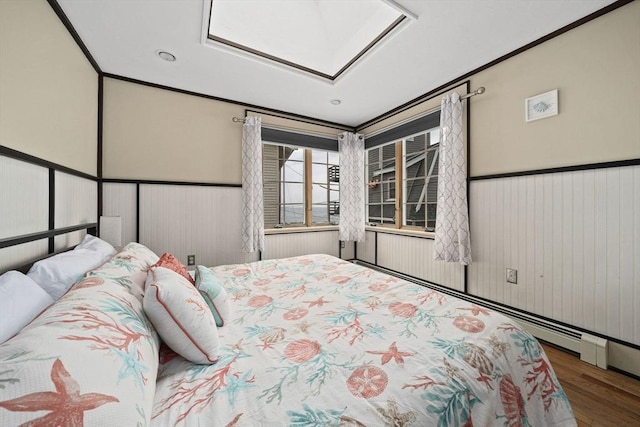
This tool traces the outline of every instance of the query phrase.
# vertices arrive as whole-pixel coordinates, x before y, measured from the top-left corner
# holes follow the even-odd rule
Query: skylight
[[[405,19],[405,15],[389,5],[390,1],[374,0],[347,1],[343,0],[212,0],[209,28],[209,39],[290,66],[333,80],[345,71],[360,57]]]

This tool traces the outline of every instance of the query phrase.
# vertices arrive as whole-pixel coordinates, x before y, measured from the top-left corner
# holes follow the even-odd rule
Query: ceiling
[[[418,17],[404,22],[333,81],[207,40],[210,0],[57,0],[77,32],[103,72],[156,84],[355,127],[590,14],[614,2],[614,0],[397,0],[396,4]],[[175,62],[164,61],[155,53],[160,50],[168,51],[177,57]],[[357,3],[382,0],[339,0]],[[281,4],[291,0],[261,0]],[[342,102],[338,105],[331,104],[336,99]]]

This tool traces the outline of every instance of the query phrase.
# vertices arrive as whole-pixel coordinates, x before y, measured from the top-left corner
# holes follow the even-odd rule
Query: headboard
[[[98,235],[98,207],[99,181],[97,177],[0,145],[0,273],[16,269],[21,270],[28,269],[33,262],[77,245],[87,233]]]
[[[10,238],[0,239],[0,249],[7,248],[42,239],[51,239],[55,236],[78,231],[85,230],[87,234],[97,236],[97,223],[88,223],[74,226],[40,232],[23,235]],[[33,264],[38,261],[49,257],[61,252],[71,249],[73,246],[37,257],[17,266],[9,266],[9,268],[1,269],[0,274],[1,274],[9,270],[16,270],[26,274]]]

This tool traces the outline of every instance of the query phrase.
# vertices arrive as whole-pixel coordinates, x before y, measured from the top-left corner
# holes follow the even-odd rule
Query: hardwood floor
[[[571,404],[579,426],[640,426],[640,381],[614,371],[601,369],[581,361],[577,356],[542,342],[544,349]]]

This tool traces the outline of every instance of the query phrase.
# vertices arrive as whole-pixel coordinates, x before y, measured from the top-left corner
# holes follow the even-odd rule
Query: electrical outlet
[[[506,270],[506,281],[509,283],[517,284],[517,271],[516,269],[508,268]]]
[[[188,255],[187,258],[187,265],[190,266],[195,265],[195,255]]]

